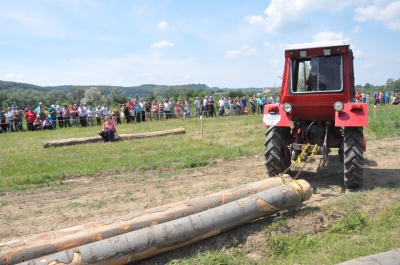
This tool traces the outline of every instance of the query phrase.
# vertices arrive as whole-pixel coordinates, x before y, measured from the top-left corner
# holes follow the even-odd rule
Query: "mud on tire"
[[[290,166],[290,155],[288,158],[284,158],[284,150],[286,139],[290,134],[290,129],[285,127],[278,127],[272,126],[267,129],[266,135],[266,140],[264,144],[265,147],[265,151],[264,155],[266,160],[265,164],[267,169],[267,173],[269,177],[273,177],[278,175],[278,174],[283,172],[286,168]]]
[[[362,163],[363,159],[363,127],[346,127],[344,130],[344,183],[347,187],[354,188],[358,188],[362,185],[363,177],[363,167]]]

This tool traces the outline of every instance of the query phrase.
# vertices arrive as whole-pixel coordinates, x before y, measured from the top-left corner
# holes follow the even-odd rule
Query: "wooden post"
[[[203,139],[203,116],[200,116],[200,120],[201,132],[201,139]]]
[[[375,121],[376,113],[376,105],[374,105],[374,119]]]

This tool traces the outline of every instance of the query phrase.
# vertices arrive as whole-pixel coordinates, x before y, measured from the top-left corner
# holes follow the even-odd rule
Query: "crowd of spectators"
[[[109,117],[114,124],[127,123],[135,123],[167,120],[172,118],[211,117],[233,116],[250,114],[263,114],[264,105],[272,103],[279,102],[279,97],[274,98],[272,94],[268,97],[264,95],[258,94],[251,97],[242,96],[242,98],[236,97],[233,98],[221,96],[217,101],[213,96],[196,97],[193,103],[187,97],[184,101],[180,96],[175,102],[173,98],[169,98],[161,102],[141,99],[129,99],[125,104],[120,104],[118,108],[111,110],[106,104],[100,105],[88,106],[84,103],[79,105],[75,104],[69,105],[51,105],[48,109],[40,102],[36,108],[29,106],[22,109],[15,102],[5,110],[0,110],[0,132],[14,132],[23,131],[52,130],[59,128],[95,126],[102,126],[106,116]],[[388,92],[380,91],[375,91],[374,93],[356,92],[356,102],[361,102],[374,105],[399,104],[399,96],[397,91]]]
[[[375,106],[379,105],[382,106],[391,104],[395,105],[399,104],[399,97],[398,92],[393,90],[394,91],[375,91],[372,96],[372,99],[371,97],[371,93],[367,93],[363,92],[361,93],[357,91],[355,96],[356,102],[363,103],[367,103],[369,106],[372,102]]]
[[[216,101],[213,96],[196,97],[193,103],[187,97],[184,101],[180,96],[175,102],[173,98],[169,98],[162,102],[139,99],[128,100],[125,104],[120,104],[118,108],[111,110],[106,104],[94,106],[88,106],[84,103],[79,105],[73,103],[71,106],[65,105],[52,105],[46,109],[40,101],[36,108],[29,106],[21,109],[15,102],[5,110],[0,110],[0,120],[1,122],[0,131],[5,132],[9,132],[47,130],[54,130],[58,128],[97,126],[102,126],[106,116],[110,118],[114,124],[127,123],[135,123],[167,120],[174,118],[209,117],[216,117],[263,113],[264,104],[273,103],[280,98],[278,98],[255,95],[248,98],[246,96],[231,98],[222,96]],[[23,127],[26,121],[26,128]]]

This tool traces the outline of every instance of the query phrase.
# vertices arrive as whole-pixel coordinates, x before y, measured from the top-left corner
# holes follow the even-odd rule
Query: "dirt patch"
[[[61,185],[34,190],[0,195],[0,210],[2,214],[0,221],[0,243],[26,236],[59,229],[117,216],[178,201],[209,194],[266,178],[264,158],[260,156],[252,156],[233,161],[217,161],[210,167],[183,170],[176,172],[167,169],[142,172],[133,170],[128,172],[101,172],[90,178],[64,178],[60,181]],[[255,259],[262,256],[256,249],[263,242],[261,234],[263,229],[272,219],[268,216],[261,219],[223,234],[171,252],[141,262],[141,264],[162,264],[173,259],[194,255],[200,250],[228,248],[234,246],[241,246],[249,256]],[[363,190],[371,191],[376,187],[390,187],[398,185],[399,171],[398,152],[400,148],[400,140],[378,140],[368,143],[368,150],[365,154],[365,183]],[[316,157],[298,177],[309,182],[313,188],[313,197],[300,206],[316,209],[331,199],[341,195],[343,179],[343,166],[337,155],[331,155],[328,167],[319,168],[320,157]],[[311,226],[317,231],[323,231],[329,225],[329,221],[321,212],[316,211],[309,219],[291,223],[288,227],[279,228],[287,232],[293,229],[297,230],[304,226]],[[386,197],[382,196],[383,205]]]

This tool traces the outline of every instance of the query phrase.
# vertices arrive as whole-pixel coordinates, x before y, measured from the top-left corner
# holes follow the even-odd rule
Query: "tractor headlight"
[[[292,110],[292,105],[289,103],[285,103],[283,106],[283,110],[287,113],[291,112]]]
[[[334,110],[340,112],[344,109],[344,105],[343,102],[339,101],[338,101],[336,102],[335,102],[333,106]]]

